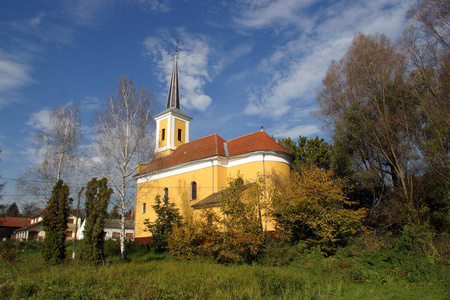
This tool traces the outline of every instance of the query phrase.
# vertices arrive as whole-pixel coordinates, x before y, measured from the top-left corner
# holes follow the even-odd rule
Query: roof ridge
[[[248,136],[253,135],[258,133],[263,132],[268,136],[268,134],[264,131],[258,131],[250,133],[237,137],[232,139],[227,142],[231,142],[238,139]]]

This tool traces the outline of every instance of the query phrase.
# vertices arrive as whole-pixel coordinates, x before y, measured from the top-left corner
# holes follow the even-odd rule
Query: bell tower
[[[155,151],[156,157],[166,156],[172,153],[176,148],[182,144],[189,142],[189,124],[192,118],[180,109],[180,102],[177,60],[178,49],[176,49],[172,74],[169,90],[168,98],[165,110],[154,117],[156,124],[156,147]]]

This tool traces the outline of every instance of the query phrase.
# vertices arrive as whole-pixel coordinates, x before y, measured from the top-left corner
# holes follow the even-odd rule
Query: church
[[[146,231],[145,220],[155,221],[156,215],[152,207],[155,203],[155,196],[160,195],[162,199],[168,198],[170,202],[174,203],[184,218],[199,217],[197,212],[207,207],[216,207],[220,205],[216,202],[221,191],[227,188],[229,178],[235,178],[239,173],[246,183],[255,182],[258,176],[269,173],[289,174],[291,158],[290,153],[262,130],[232,139],[228,141],[216,133],[190,142],[190,123],[193,119],[181,110],[178,77],[177,54],[176,50],[166,109],[154,117],[156,124],[155,158],[151,163],[139,165],[135,177],[137,181],[136,211],[135,222],[135,239],[140,242],[148,242],[150,233]],[[273,225],[268,227],[273,230]]]

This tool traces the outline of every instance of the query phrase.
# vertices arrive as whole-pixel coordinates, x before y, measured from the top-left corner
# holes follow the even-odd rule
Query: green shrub
[[[105,257],[108,257],[120,255],[120,240],[107,239],[109,240],[105,240],[104,247],[104,253]]]

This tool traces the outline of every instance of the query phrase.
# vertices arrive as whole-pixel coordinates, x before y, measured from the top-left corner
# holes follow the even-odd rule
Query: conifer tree
[[[111,195],[113,192],[112,188],[107,188],[107,180],[105,177],[98,181],[97,178],[93,178],[87,185],[85,196],[86,196],[85,208],[86,212],[86,223],[84,233],[84,243],[81,254],[81,258],[85,261],[94,264],[100,263],[103,259],[104,245],[104,230],[107,214],[107,208]]]
[[[51,197],[48,202],[46,209],[43,215],[43,229],[45,232],[42,255],[46,263],[54,265],[58,264],[64,261],[66,257],[65,240],[66,236],[65,235],[67,228],[67,221],[69,214],[70,205],[72,200],[69,196],[69,188],[62,180],[58,180],[53,189]]]
[[[157,218],[154,222],[150,222],[147,218],[144,223],[147,227],[149,232],[152,234],[151,247],[157,252],[163,252],[168,249],[168,245],[167,240],[174,226],[181,226],[181,220],[182,218],[179,213],[178,208],[176,208],[174,203],[170,203],[168,198],[165,198],[163,202],[158,194],[155,199],[155,203],[152,207],[155,211]]]
[[[14,201],[8,208],[6,212],[6,216],[13,217],[20,217],[20,212],[18,207],[16,203]]]

